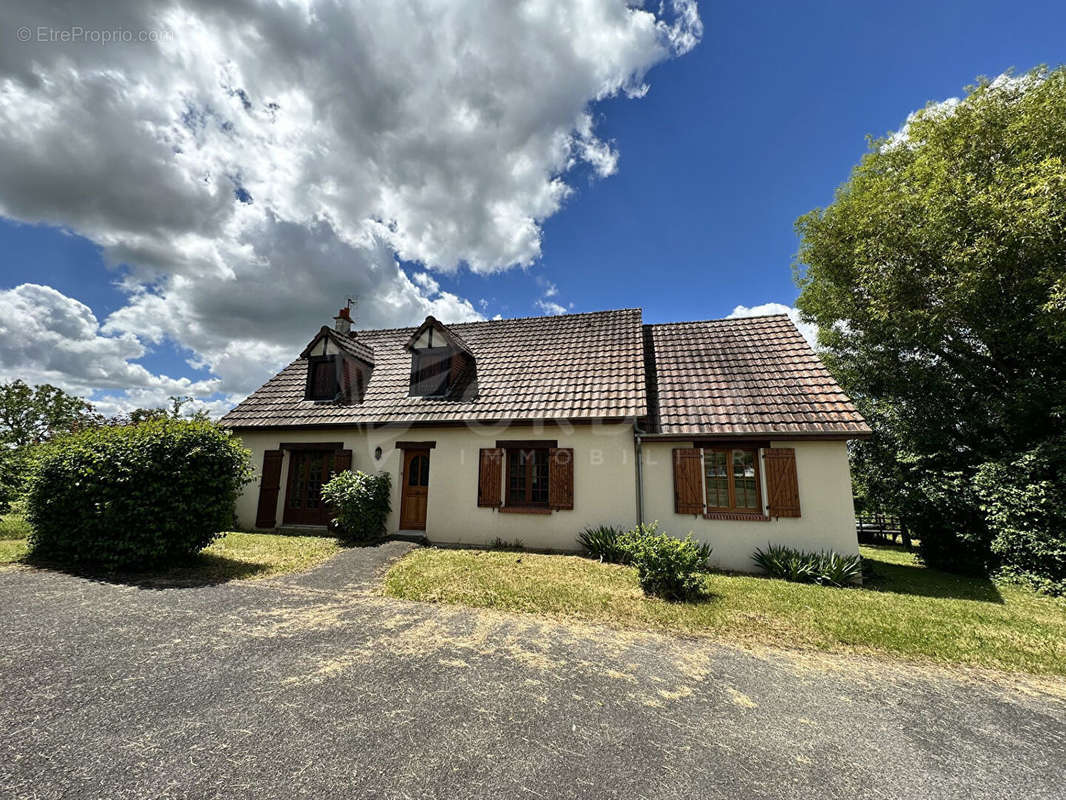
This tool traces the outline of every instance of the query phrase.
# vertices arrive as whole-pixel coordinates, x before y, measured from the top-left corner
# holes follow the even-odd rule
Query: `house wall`
[[[678,536],[692,532],[695,538],[709,543],[713,548],[711,563],[721,569],[741,571],[754,571],[751,555],[755,548],[772,542],[808,550],[832,550],[842,554],[853,554],[858,552],[847,449],[844,441],[772,441],[771,447],[790,447],[795,449],[801,516],[797,518],[780,518],[767,521],[744,521],[714,520],[675,513],[672,456],[674,447],[689,447],[691,443],[644,442],[643,451],[645,521],[657,520],[662,531]],[[765,477],[760,476],[764,509],[766,502]]]
[[[455,544],[487,544],[498,538],[511,541],[519,538],[526,547],[560,550],[578,550],[576,536],[584,526],[606,522],[631,527],[636,520],[635,459],[631,424],[613,424],[464,426],[404,428],[392,427],[364,431],[349,429],[242,431],[239,436],[252,453],[252,465],[260,472],[265,450],[278,448],[281,443],[312,443],[340,441],[353,452],[353,468],[370,472],[385,470],[392,476],[392,509],[388,521],[388,531],[398,530],[401,493],[402,452],[395,447],[397,441],[436,441],[431,451],[426,533],[431,542]],[[493,447],[497,440],[557,440],[558,446],[574,449],[574,509],[543,514],[510,513],[477,506],[479,448]],[[258,478],[247,486],[236,507],[241,528],[254,529],[260,482]],[[285,453],[276,519],[281,525],[289,464],[289,453]],[[382,447],[382,459],[375,460],[374,450]]]

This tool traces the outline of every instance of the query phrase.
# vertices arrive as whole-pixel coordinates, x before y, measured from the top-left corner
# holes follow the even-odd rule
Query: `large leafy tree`
[[[853,448],[856,489],[861,501],[899,512],[918,529],[927,561],[962,568],[988,567],[994,552],[1010,561],[989,514],[989,474],[1015,474],[1020,463],[1047,463],[1046,453],[1060,453],[1066,407],[1066,70],[1059,68],[991,82],[982,80],[957,104],[932,106],[913,116],[899,134],[874,141],[830,206],[810,212],[796,223],[802,241],[797,261],[801,311],[818,324],[827,363],[875,428],[876,437]],[[1060,531],[1062,564],[1066,570],[1066,535]],[[1041,447],[1041,459],[1025,459],[1023,454]]]
[[[92,423],[95,419],[92,406],[88,402],[57,387],[47,384],[31,386],[19,379],[0,385],[0,441],[19,449],[46,440],[56,433],[69,431],[80,426]]]
[[[20,379],[0,385],[0,510],[6,510],[13,499],[18,495],[25,476],[28,450],[31,446],[46,440],[57,434],[94,424],[97,420],[89,403],[54,386],[46,385],[30,386]]]

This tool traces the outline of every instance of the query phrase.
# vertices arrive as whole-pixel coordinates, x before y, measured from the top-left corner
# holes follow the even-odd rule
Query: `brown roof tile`
[[[650,325],[644,326],[651,404],[650,426],[655,433],[682,435],[824,434],[862,436],[870,433],[869,427],[786,314],[771,316]]]
[[[408,396],[411,354],[403,348],[416,328],[357,331],[356,340],[372,350],[374,366],[362,404],[346,406],[305,401],[306,361],[299,358],[223,417],[222,424],[231,427],[279,427],[326,424],[352,425],[386,423],[560,419],[635,418],[646,414],[641,310],[637,309],[467,323],[447,326],[474,355],[476,390],[459,399]]]

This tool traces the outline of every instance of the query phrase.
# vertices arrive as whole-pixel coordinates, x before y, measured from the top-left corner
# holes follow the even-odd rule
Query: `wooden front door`
[[[334,451],[325,449],[290,450],[290,460],[283,520],[284,524],[325,525],[329,523],[329,511],[321,497],[321,486],[328,481],[333,468]]]
[[[403,451],[403,472],[400,523],[400,528],[406,530],[425,530],[428,494],[429,470],[429,450],[410,449]]]

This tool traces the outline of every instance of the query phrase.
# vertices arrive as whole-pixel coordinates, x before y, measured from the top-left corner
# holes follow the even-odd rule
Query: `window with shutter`
[[[574,454],[572,448],[549,448],[549,506],[554,509],[561,510],[572,510],[574,506],[574,474],[573,470]]]
[[[479,473],[477,505],[481,507],[498,507],[502,505],[502,490],[503,450],[499,448],[481,448],[479,455]]]
[[[704,511],[701,461],[700,450],[693,448],[675,448],[673,453],[674,488],[675,492],[675,513],[699,515]]]
[[[798,480],[794,448],[770,448],[763,451],[763,455],[767,486],[768,514],[773,517],[801,517],[798,484]]]

